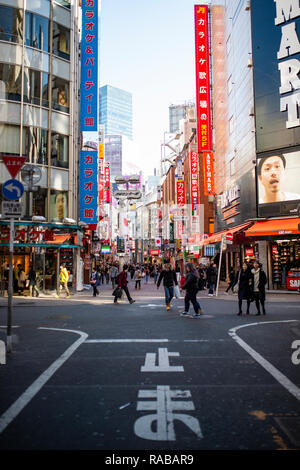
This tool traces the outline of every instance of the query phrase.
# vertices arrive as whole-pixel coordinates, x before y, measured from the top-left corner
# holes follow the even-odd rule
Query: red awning
[[[300,235],[300,231],[298,229],[298,225],[300,222],[300,218],[288,218],[284,219],[271,219],[262,221],[258,221],[251,227],[247,230],[245,234],[247,237],[251,237],[288,235]]]
[[[253,226],[253,222],[248,222],[238,226],[219,232],[215,233],[206,239],[201,242],[201,246],[209,244],[211,244],[219,242],[222,240],[222,236],[227,234],[230,233],[235,234],[246,231],[252,224]]]

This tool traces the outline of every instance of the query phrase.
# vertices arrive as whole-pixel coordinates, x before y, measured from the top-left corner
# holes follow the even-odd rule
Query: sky
[[[179,0],[102,0],[100,19],[100,86],[109,85],[117,87],[132,93],[133,101],[133,121],[134,147],[130,158],[132,166],[142,170],[144,175],[152,175],[155,167],[160,169],[161,145],[164,139],[164,132],[169,132],[169,106],[187,101],[195,101],[195,52],[194,29],[194,4],[208,3],[205,1]]]

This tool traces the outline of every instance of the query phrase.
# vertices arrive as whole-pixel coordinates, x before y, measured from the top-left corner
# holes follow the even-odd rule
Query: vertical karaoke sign
[[[208,5],[194,5],[195,27],[195,45],[196,79],[196,99],[197,121],[197,130],[198,152],[211,151],[212,147],[211,116],[210,83],[209,41]]]
[[[83,141],[88,140],[98,142],[98,0],[82,0],[82,27],[81,50],[81,102],[80,129],[83,135]],[[80,155],[80,220],[88,224],[97,224],[97,218],[98,175],[98,145],[95,149],[87,150],[81,150]],[[92,137],[85,139],[84,135],[90,132]]]

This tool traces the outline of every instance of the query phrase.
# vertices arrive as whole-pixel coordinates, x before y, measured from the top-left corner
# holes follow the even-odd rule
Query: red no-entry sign
[[[233,233],[227,233],[226,236],[226,240],[232,241],[233,239]]]

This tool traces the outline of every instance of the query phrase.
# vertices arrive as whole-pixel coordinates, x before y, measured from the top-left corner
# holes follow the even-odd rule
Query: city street
[[[231,294],[227,296],[222,288],[218,297],[209,298],[205,289],[197,294],[204,313],[199,320],[180,316],[184,299],[173,299],[170,311],[165,310],[163,286],[157,289],[151,278],[147,286],[142,280],[142,289],[136,292],[133,281],[129,281],[129,289],[136,302],[130,306],[125,296],[118,305],[113,304],[111,284],[102,286],[100,296],[94,298],[90,290],[72,295],[70,299],[49,297],[29,298],[15,296],[13,311],[13,351],[7,355],[6,364],[0,365],[0,450],[14,450],[149,450],[153,451],[238,450],[265,450],[300,449],[300,366],[295,341],[300,339],[300,308],[297,294],[267,294],[266,316],[255,316],[255,306],[251,304],[250,315],[237,316],[237,297]],[[6,299],[2,297],[0,311],[0,340],[6,340]]]

